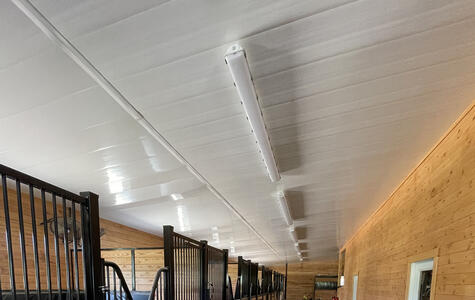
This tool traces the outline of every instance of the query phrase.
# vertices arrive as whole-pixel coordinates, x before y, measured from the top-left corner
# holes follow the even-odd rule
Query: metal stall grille
[[[127,285],[123,274],[119,266],[112,262],[108,262],[103,260],[102,264],[104,268],[103,271],[103,282],[106,284],[103,286],[103,290],[106,300],[112,300],[121,299],[132,300],[133,298],[129,289]]]
[[[227,254],[227,251],[214,248],[208,245],[206,241],[196,241],[180,234],[174,232],[172,226],[164,226],[164,264],[168,271],[168,287],[166,290],[166,300],[193,300],[226,299]]]
[[[100,291],[101,273],[98,204],[98,196],[91,193],[75,194],[0,164],[3,217],[0,233],[5,237],[6,247],[0,247],[0,256],[7,258],[0,261],[0,299],[30,299],[30,296],[40,300],[100,299]]]
[[[251,280],[251,266],[251,262],[242,258],[242,256],[238,256],[238,273],[239,285],[239,289],[236,289],[236,299],[241,299],[248,298],[250,294],[251,283],[250,278]]]
[[[228,255],[227,250],[221,250],[207,245],[206,250],[208,270],[207,271],[208,279],[209,299],[213,300],[226,298],[226,289],[227,267],[227,259]]]
[[[258,265],[259,264],[250,262],[250,282],[251,296],[255,296],[258,295],[259,286],[258,275]]]
[[[202,264],[202,243],[189,238],[174,232],[172,226],[164,226],[164,253],[165,267],[169,269],[168,283],[168,287],[166,295],[166,299],[171,300],[200,300],[202,296]]]
[[[266,296],[265,297],[265,299],[269,299],[271,297],[272,289],[272,270],[268,269],[269,268],[262,267],[262,295]]]
[[[168,268],[164,267],[161,267],[157,272],[154,279],[151,290],[148,300],[164,300],[166,296],[168,277],[167,279],[168,272]]]

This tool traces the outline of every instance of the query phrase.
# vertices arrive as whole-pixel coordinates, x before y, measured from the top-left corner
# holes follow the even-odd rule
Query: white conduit
[[[128,113],[132,117],[144,128],[181,163],[219,199],[276,255],[280,257],[279,253],[229,201],[202,175],[156,130],[153,126],[121,93],[78,49],[58,30],[49,21],[29,0],[11,0],[42,32],[58,46],[72,59]]]

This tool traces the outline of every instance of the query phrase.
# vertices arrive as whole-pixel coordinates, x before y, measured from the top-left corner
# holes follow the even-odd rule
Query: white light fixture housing
[[[170,195],[173,200],[176,201],[184,199],[183,195],[178,193],[173,193]]]
[[[282,215],[287,225],[287,226],[291,226],[293,223],[293,219],[292,219],[288,205],[288,203],[284,192],[280,192],[278,196],[278,202],[281,212]]]
[[[297,236],[294,225],[289,227],[289,232],[291,239],[294,243],[298,243],[298,239]]]
[[[242,103],[253,133],[254,133],[259,149],[261,153],[270,178],[272,182],[280,181],[280,176],[267,132],[262,113],[259,105],[257,96],[250,72],[246,56],[245,51],[240,45],[235,44],[228,49],[225,55],[225,60],[228,66]]]

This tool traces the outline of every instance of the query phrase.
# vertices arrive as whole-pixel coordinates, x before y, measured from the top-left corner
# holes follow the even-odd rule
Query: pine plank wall
[[[398,300],[407,299],[406,291],[409,263],[423,258],[434,257],[437,264],[432,300],[475,300],[475,124],[475,109],[473,103],[428,155],[394,192],[390,197],[343,248],[346,252],[344,273],[346,285],[337,291],[342,300],[352,300],[352,278],[357,273],[359,277],[357,299],[386,300]]]
[[[336,291],[326,290],[328,291],[320,291],[314,295],[314,288],[315,276],[320,275],[337,275],[338,269],[338,261],[306,261],[302,263],[289,263],[287,273],[288,276],[287,281],[287,300],[302,300],[305,295],[308,299],[331,300],[333,296],[336,296]],[[271,268],[285,275],[285,265],[278,265]]]

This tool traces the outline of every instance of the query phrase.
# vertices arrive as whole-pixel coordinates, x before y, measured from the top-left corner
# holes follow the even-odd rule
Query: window
[[[346,249],[340,253],[339,266],[339,281],[338,279],[339,285],[340,287],[345,285],[344,284],[345,280],[344,275],[345,263]]]
[[[428,259],[426,260],[419,261],[411,264],[410,277],[409,287],[408,300],[430,300],[432,279],[434,264],[434,259]]]
[[[353,296],[352,298],[353,300],[357,300],[357,295],[358,279],[358,275],[354,275],[353,278]]]

